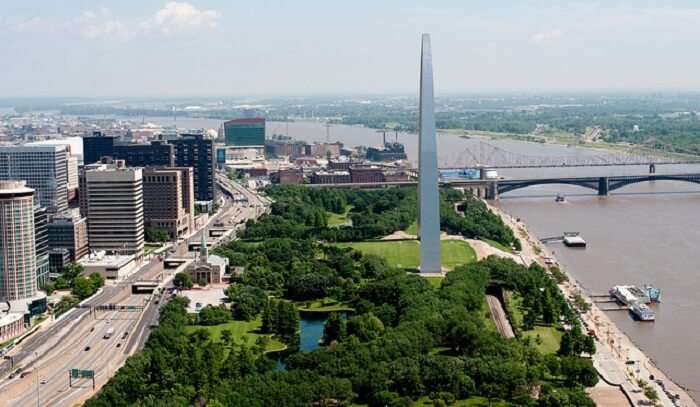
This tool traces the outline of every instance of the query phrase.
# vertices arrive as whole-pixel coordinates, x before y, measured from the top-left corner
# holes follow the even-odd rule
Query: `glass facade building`
[[[65,146],[61,145],[47,146],[6,146],[0,147],[0,180],[25,180],[28,187],[35,190],[35,199],[37,204],[47,208],[49,214],[56,214],[68,209],[68,182],[67,167],[68,153]]]
[[[246,118],[244,119],[237,119],[228,121],[224,123],[224,130],[225,142],[227,146],[244,147],[264,147],[265,143],[265,118]]]

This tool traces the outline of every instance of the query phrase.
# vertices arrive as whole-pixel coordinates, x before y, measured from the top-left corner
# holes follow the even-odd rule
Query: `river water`
[[[631,185],[616,191],[607,197],[599,197],[582,188],[563,185],[536,186],[503,195],[497,205],[514,216],[521,217],[538,237],[559,236],[565,231],[578,231],[588,241],[586,250],[572,250],[555,244],[551,246],[562,265],[591,293],[606,293],[611,286],[619,284],[652,284],[662,289],[662,303],[656,306],[657,318],[654,323],[635,322],[627,312],[608,312],[611,319],[666,372],[677,382],[687,388],[697,400],[700,395],[700,353],[696,344],[700,333],[700,263],[697,257],[700,251],[700,185],[676,182],[660,181]],[[503,170],[501,175],[507,177],[541,177],[645,174],[647,167],[613,167]],[[604,153],[587,149],[504,140],[487,142],[512,153],[537,156],[599,156]],[[467,139],[454,135],[441,135],[438,140],[440,166],[458,166],[468,154],[479,155],[483,146],[478,139]],[[288,134],[292,137],[310,142],[326,140],[326,129],[321,123],[280,123],[270,122],[267,129],[268,133]],[[372,129],[346,126],[331,126],[329,140],[343,142],[348,146],[381,144],[381,135]],[[177,124],[181,127],[218,129],[222,121],[180,118]],[[409,159],[415,163],[417,157],[417,135],[401,134],[398,141],[405,143]],[[700,172],[700,165],[657,166],[657,173]],[[567,203],[555,203],[553,198],[559,192],[567,197]],[[171,119],[145,118],[153,123],[172,124]]]

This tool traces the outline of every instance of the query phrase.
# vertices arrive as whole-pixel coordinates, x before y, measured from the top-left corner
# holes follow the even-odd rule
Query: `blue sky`
[[[623,90],[677,90],[700,91],[700,55],[697,51],[697,40],[700,36],[700,3],[691,1],[579,1],[373,0],[336,1],[330,0],[165,1],[143,0],[100,1],[3,0],[0,4],[0,96],[76,96],[295,95],[349,93],[417,93],[420,33],[432,33],[437,94],[492,91]]]

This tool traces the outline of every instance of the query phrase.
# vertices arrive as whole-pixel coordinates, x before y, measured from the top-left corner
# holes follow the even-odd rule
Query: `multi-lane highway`
[[[166,303],[157,296],[150,295],[150,301],[145,301],[148,295],[131,293],[131,284],[138,280],[149,279],[162,279],[173,274],[164,271],[162,259],[155,257],[124,281],[109,283],[97,294],[83,304],[89,306],[109,304],[141,305],[145,308],[139,312],[117,311],[96,311],[92,308],[77,308],[33,334],[8,354],[13,360],[4,360],[0,367],[0,406],[71,406],[85,401],[109,380],[130,355],[142,348],[150,332],[150,327],[158,322],[159,308]],[[188,255],[188,243],[197,243],[208,229],[217,225],[229,226],[238,224],[252,218],[256,218],[266,211],[268,202],[254,193],[227,179],[217,179],[221,187],[246,196],[248,203],[237,205],[230,199],[225,199],[220,211],[196,233],[188,239],[177,243],[172,252],[174,256]],[[69,386],[69,369],[90,369],[95,371],[95,390],[91,380],[81,379]],[[105,340],[104,336],[109,327],[114,329],[113,335]]]

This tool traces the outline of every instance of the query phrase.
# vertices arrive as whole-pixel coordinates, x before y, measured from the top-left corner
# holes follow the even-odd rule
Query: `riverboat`
[[[635,317],[641,321],[654,321],[656,316],[655,312],[646,305],[638,302],[633,304],[630,308],[631,312],[633,313]]]
[[[646,290],[640,289],[639,287],[632,285],[618,285],[611,288],[609,292],[611,296],[615,298],[620,302],[625,305],[631,306],[635,303],[647,304],[651,302],[651,300]]]
[[[587,245],[586,241],[577,233],[572,232],[570,233],[564,233],[563,242],[568,247],[576,247],[585,248]]]

